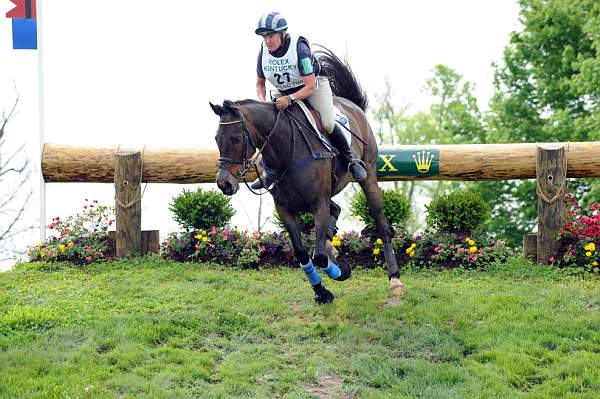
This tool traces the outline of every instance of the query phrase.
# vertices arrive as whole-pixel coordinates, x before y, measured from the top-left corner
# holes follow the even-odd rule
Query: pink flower
[[[92,257],[91,256],[87,256],[85,259],[89,262],[93,261],[92,260]]]

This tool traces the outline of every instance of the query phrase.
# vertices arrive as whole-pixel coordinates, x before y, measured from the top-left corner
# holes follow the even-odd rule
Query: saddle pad
[[[334,113],[334,117],[337,124],[340,125],[340,128],[345,138],[350,146],[352,137],[350,130],[349,119],[340,111],[338,107],[333,104]],[[307,118],[310,124],[318,135],[320,139],[330,145],[330,143],[328,135],[322,133],[318,128],[315,120],[312,114],[306,105],[303,100],[297,102],[300,107]]]

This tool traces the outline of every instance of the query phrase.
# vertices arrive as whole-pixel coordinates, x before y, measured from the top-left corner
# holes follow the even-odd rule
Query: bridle
[[[243,114],[239,111],[240,119],[232,121],[223,122],[219,122],[219,125],[227,125],[241,123],[243,131],[242,142],[242,154],[241,159],[237,160],[225,157],[219,157],[219,167],[224,169],[239,181],[242,179],[253,193],[258,194],[250,188],[245,178],[246,173],[253,168],[261,180],[260,174],[256,165],[256,159],[260,156],[274,134],[279,123],[280,117],[283,112],[279,111],[277,115],[276,120],[273,126],[270,130],[263,144],[260,148],[256,145],[248,128]],[[233,174],[226,166],[230,164],[240,164],[241,166],[237,173]],[[258,154],[254,157],[248,155],[248,144],[250,144],[255,153],[258,148]]]
[[[219,122],[219,125],[227,125],[241,123],[243,129],[242,144],[242,157],[240,160],[236,160],[225,157],[219,157],[219,166],[227,171],[239,180],[243,179],[248,170],[253,166],[255,162],[252,158],[248,156],[248,143],[250,143],[255,152],[257,147],[247,126],[244,117],[240,113],[240,119],[226,122]],[[240,164],[241,166],[237,173],[235,175],[225,166],[230,164]]]

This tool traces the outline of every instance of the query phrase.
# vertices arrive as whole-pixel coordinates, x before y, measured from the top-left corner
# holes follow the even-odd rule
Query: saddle
[[[316,135],[329,151],[335,152],[333,145],[331,143],[327,133],[323,128],[320,113],[309,105],[303,101],[296,101],[305,116]],[[343,134],[350,147],[352,144],[352,137],[350,130],[349,119],[340,111],[338,107],[333,104],[335,123],[339,125]]]

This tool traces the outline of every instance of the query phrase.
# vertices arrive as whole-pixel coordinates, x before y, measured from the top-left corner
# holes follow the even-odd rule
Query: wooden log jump
[[[525,251],[530,256],[536,252],[538,262],[544,263],[557,252],[556,238],[566,216],[564,189],[567,178],[600,177],[600,142],[574,142],[567,143],[484,144],[380,146],[376,167],[379,181],[410,180],[454,180],[473,181],[488,180],[537,179],[538,205],[538,231],[537,240],[530,236],[524,239]],[[132,192],[126,194],[122,184],[125,180],[135,182],[138,194],[141,182],[160,183],[213,183],[218,169],[218,150],[191,148],[144,148],[142,154],[137,150],[69,146],[46,143],[43,148],[41,169],[45,182],[114,182],[117,193],[117,209],[122,208],[117,214],[117,255],[139,252],[142,244],[138,211],[140,204],[131,210],[122,204],[132,202]],[[124,154],[130,157],[130,161],[118,160]],[[127,224],[121,232],[118,227]],[[130,167],[124,166],[127,162],[131,163]],[[249,174],[248,179],[256,177]]]
[[[536,178],[537,143],[525,144],[478,144],[410,146],[381,146],[378,159],[379,181],[408,180],[462,180],[467,181],[492,180],[531,179]],[[82,147],[46,143],[42,155],[42,173],[46,182],[98,182],[109,183],[113,182],[115,152],[127,149]],[[153,183],[213,183],[218,169],[218,149],[184,148],[155,148],[145,147],[143,181]],[[591,177],[600,177],[600,142],[563,143],[567,156],[567,165],[568,177],[576,178]],[[402,167],[394,162],[404,157],[405,166],[414,168],[405,172]],[[420,156],[421,172],[416,168]],[[135,149],[140,151],[142,147]]]

